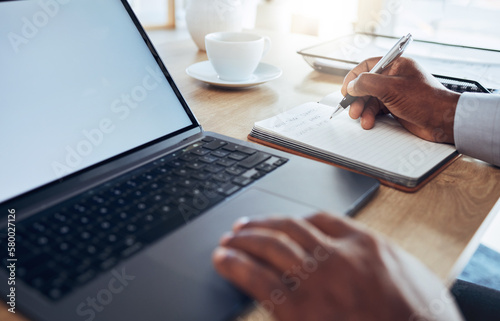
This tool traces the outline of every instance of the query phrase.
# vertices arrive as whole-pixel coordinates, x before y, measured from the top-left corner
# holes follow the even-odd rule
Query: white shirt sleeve
[[[458,102],[455,115],[454,130],[454,134],[455,146],[459,152],[472,157],[477,158],[500,167],[500,95],[492,94],[463,93]]]

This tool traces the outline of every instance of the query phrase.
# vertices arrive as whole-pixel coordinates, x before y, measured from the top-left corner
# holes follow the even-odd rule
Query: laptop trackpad
[[[211,255],[223,233],[230,230],[236,219],[243,216],[253,217],[275,215],[283,215],[302,216],[314,213],[317,209],[252,188],[238,196],[204,214],[193,222],[170,236],[147,251],[148,258],[165,267],[165,271],[170,271],[158,276],[157,281],[164,283],[165,288],[177,283],[174,279],[183,279],[182,286],[176,287],[177,296],[169,300],[169,309],[173,315],[178,315],[172,310],[178,310],[184,314],[192,314],[193,319],[208,315],[222,315],[226,314],[245,301],[232,286],[218,276],[213,267],[211,259]]]

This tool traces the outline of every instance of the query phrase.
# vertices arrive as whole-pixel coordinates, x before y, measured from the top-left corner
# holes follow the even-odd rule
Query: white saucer
[[[275,66],[264,63],[260,63],[254,73],[249,80],[243,81],[226,81],[219,79],[209,60],[197,63],[190,66],[186,69],[186,73],[190,76],[196,79],[215,86],[226,87],[231,87],[235,88],[240,87],[248,87],[258,85],[268,81],[273,80],[281,76],[282,70]]]

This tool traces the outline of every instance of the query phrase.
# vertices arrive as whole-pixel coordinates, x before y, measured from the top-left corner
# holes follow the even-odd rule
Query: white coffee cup
[[[206,35],[205,40],[207,55],[220,80],[235,82],[249,80],[256,69],[261,59],[270,48],[271,42],[268,37],[246,32],[217,32]]]

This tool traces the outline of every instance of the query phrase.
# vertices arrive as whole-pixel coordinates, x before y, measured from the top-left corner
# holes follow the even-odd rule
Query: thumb
[[[347,86],[347,92],[352,96],[358,97],[369,96],[373,96],[381,100],[388,95],[391,88],[392,77],[389,76],[371,73],[361,73],[357,78],[350,82]]]

